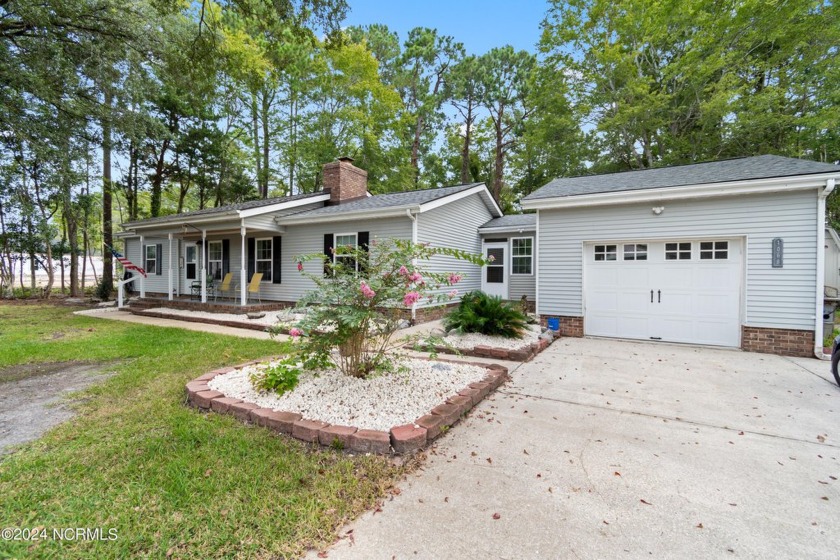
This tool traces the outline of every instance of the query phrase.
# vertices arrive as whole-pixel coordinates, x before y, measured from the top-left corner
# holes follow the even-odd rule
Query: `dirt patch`
[[[13,451],[11,447],[37,438],[48,429],[71,418],[74,414],[65,398],[68,394],[85,388],[108,377],[113,374],[109,364],[70,362],[55,362],[42,364],[29,364],[3,368],[0,372],[0,421],[0,455]]]

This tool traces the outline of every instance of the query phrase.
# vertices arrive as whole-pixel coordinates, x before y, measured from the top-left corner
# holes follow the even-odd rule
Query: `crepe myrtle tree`
[[[433,272],[424,267],[432,257],[443,255],[481,266],[488,263],[482,256],[455,249],[414,243],[404,240],[373,240],[370,246],[341,246],[334,249],[334,254],[327,258],[321,253],[295,256],[299,272],[313,281],[317,287],[300,299],[297,306],[305,309],[305,316],[288,332],[296,341],[294,353],[286,363],[299,368],[335,367],[348,376],[365,378],[377,372],[388,371],[392,363],[385,354],[390,337],[398,329],[407,309],[420,302],[446,302],[458,296],[458,284],[465,276],[457,272]],[[307,263],[324,261],[324,273],[319,265],[316,273],[307,272]]]

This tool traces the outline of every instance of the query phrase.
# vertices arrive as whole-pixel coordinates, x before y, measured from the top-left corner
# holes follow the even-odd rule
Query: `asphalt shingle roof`
[[[172,221],[183,221],[196,216],[203,217],[235,211],[251,209],[304,199],[311,197],[320,196],[324,194],[322,191],[318,192],[255,200],[233,204],[170,215],[124,223],[123,226],[131,226],[139,224],[147,224],[162,223]]]
[[[300,212],[292,215],[296,218],[307,216],[322,216],[343,213],[368,211],[403,206],[409,207],[422,204],[472,188],[483,183],[473,183],[469,184],[438,188],[382,194],[333,205]]]
[[[528,200],[636,190],[651,189],[703,184],[836,172],[840,173],[840,166],[793,158],[771,155],[756,156],[686,165],[606,174],[555,179],[522,200]]]
[[[482,225],[479,229],[488,228],[494,228],[505,227],[514,228],[518,227],[535,229],[536,225],[536,214],[518,214],[508,215],[493,219]]]

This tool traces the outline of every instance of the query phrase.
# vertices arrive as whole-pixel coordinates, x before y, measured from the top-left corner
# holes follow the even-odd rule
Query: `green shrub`
[[[527,326],[527,317],[516,305],[503,301],[499,296],[490,296],[480,291],[473,291],[464,295],[459,306],[445,317],[444,325],[447,330],[454,329],[463,333],[476,333],[501,336],[509,338],[517,338],[523,335]]]
[[[296,357],[290,357],[280,361],[280,363],[250,375],[251,384],[258,390],[265,391],[273,391],[280,395],[292,390],[298,385],[300,372],[300,366],[296,361]]]

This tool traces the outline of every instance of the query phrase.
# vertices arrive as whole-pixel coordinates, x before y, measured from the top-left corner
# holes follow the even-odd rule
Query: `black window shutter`
[[[358,245],[364,252],[369,254],[369,232],[365,231],[366,232],[357,232],[357,241]],[[367,255],[362,257],[361,258],[359,264],[359,272],[363,275],[367,275],[368,265],[368,260]]]
[[[156,275],[162,275],[162,271],[163,267],[162,265],[163,255],[163,244],[156,244]]]
[[[272,257],[272,283],[277,284],[281,284],[281,267],[282,261],[281,256],[282,240],[282,236],[273,236]]]
[[[255,238],[247,238],[247,275],[249,283],[255,269]]]
[[[222,239],[222,280],[230,270],[230,239]]]
[[[331,264],[333,259],[332,253],[333,245],[333,236],[332,232],[324,235],[324,276],[326,277],[330,275]]]

